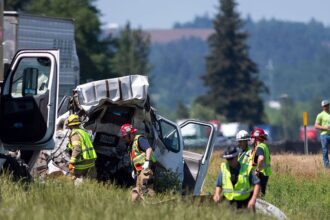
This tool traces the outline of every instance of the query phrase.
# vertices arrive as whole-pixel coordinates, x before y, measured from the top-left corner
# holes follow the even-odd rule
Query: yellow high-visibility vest
[[[260,172],[264,174],[265,176],[269,176],[273,173],[272,172],[270,164],[271,159],[270,158],[270,154],[268,146],[264,143],[260,143],[257,147],[258,148],[259,146],[262,150],[263,149],[265,159],[264,159]]]
[[[233,186],[231,179],[231,174],[229,168],[229,164],[227,163],[222,163],[221,165],[222,181],[222,190],[224,194],[224,197],[228,200],[235,200],[240,201],[248,199],[252,192],[253,188],[250,183],[249,176],[249,171],[250,173],[252,167],[250,165],[249,167],[245,166],[241,166],[240,169],[238,177],[237,183]]]
[[[71,163],[75,165],[75,169],[80,170],[88,169],[89,168],[95,166],[95,160],[97,156],[92,143],[91,141],[88,133],[82,129],[73,129],[70,135],[70,139],[73,135],[78,134],[80,138],[80,144],[79,144],[82,151],[81,156],[80,154],[79,158],[71,157],[70,162]],[[68,148],[72,150],[74,143],[69,143]]]
[[[134,138],[132,145],[131,151],[130,154],[132,164],[137,172],[142,170],[142,166],[144,163],[146,159],[146,153],[141,150],[138,145],[138,139],[143,136],[141,135],[136,135]],[[152,151],[150,158],[150,159],[154,164],[156,161],[155,157]]]

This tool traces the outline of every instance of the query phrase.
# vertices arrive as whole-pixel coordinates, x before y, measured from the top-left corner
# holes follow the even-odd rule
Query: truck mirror
[[[38,63],[42,66],[50,66],[51,62],[49,59],[50,58],[40,57],[38,58],[37,59]]]
[[[25,68],[23,71],[23,92],[22,90],[23,96],[32,96],[37,94],[38,84],[38,78],[39,72],[37,68]]]

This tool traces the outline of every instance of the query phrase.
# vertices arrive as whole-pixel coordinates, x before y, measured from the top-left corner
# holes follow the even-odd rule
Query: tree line
[[[319,22],[313,19],[306,23],[282,21],[276,19],[255,21],[248,17],[242,20],[242,25],[240,30],[248,34],[246,42],[250,59],[256,63],[259,72],[258,77],[264,84],[268,88],[268,92],[262,93],[262,100],[265,102],[272,100],[281,102],[283,95],[287,95],[292,102],[300,106],[304,106],[304,109],[300,108],[300,111],[306,110],[310,110],[311,114],[311,125],[313,122],[315,113],[320,110],[318,102],[325,98],[329,98],[330,72],[330,28]],[[160,82],[154,92],[163,101],[158,103],[161,106],[168,106],[170,101],[162,97],[163,90],[171,85],[170,80],[158,80],[166,73],[168,79],[181,75],[176,81],[176,87],[180,88],[181,93],[174,93],[171,91],[167,91],[166,97],[175,97],[176,101],[174,104],[182,102],[185,106],[193,107],[197,105],[194,102],[195,99],[206,92],[207,88],[201,78],[207,70],[205,58],[208,54],[210,49],[209,43],[198,38],[190,38],[164,44],[153,44],[151,47],[151,54],[150,59],[151,63],[154,68],[151,73],[154,79]],[[202,16],[198,16],[190,22],[184,23],[175,23],[174,28],[213,28],[213,19],[206,15]],[[171,55],[173,57],[187,57],[184,59],[193,64],[188,65],[179,59],[171,59],[171,62],[167,62],[166,69],[164,59],[158,59],[163,56],[166,57]],[[273,122],[274,115],[271,116],[266,107],[266,114],[264,121]],[[295,119],[295,126],[299,126],[300,118]],[[193,115],[195,110],[200,112],[200,108],[192,109]],[[297,117],[301,117],[300,113],[296,112]],[[232,85],[236,90],[237,86]],[[239,86],[245,86],[240,83]],[[299,110],[299,107],[293,109]]]

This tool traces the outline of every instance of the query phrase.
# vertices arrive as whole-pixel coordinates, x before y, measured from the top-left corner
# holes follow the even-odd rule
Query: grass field
[[[103,185],[92,181],[75,188],[70,180],[64,178],[53,180],[49,180],[44,183],[36,182],[27,187],[10,182],[7,177],[1,177],[0,182],[1,197],[0,204],[0,219],[66,219],[167,219],[171,220],[178,219],[253,219],[254,217],[250,212],[236,213],[224,206],[219,206],[212,203],[201,203],[190,198],[182,199],[179,195],[162,194],[144,203],[132,204],[129,200],[129,190],[120,188],[113,185]],[[269,181],[269,186],[265,200],[279,207],[291,219],[330,219],[330,170],[324,170],[321,163],[321,155],[302,156],[298,155],[273,155],[272,160],[273,174]],[[219,170],[220,160],[219,153],[215,152],[213,156],[203,190],[204,194],[209,192],[213,193],[216,177]],[[268,217],[257,215],[256,219],[269,219]],[[168,201],[159,204],[155,204],[159,201]]]

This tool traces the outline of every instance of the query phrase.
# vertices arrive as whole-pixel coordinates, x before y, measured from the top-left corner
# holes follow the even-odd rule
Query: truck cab
[[[54,143],[55,121],[57,117],[57,98],[69,95],[79,82],[79,62],[76,50],[74,31],[74,21],[70,19],[57,18],[51,17],[26,14],[22,12],[8,11],[4,11],[4,1],[0,0],[0,27],[1,31],[0,38],[0,95],[0,115],[0,172],[4,166],[11,169],[18,166],[17,162],[22,161],[21,165],[27,163],[30,168],[37,159],[41,149],[50,149],[54,148]],[[7,154],[12,154],[9,158]]]
[[[57,103],[59,68],[59,50],[24,50],[17,52],[8,70],[7,76],[2,84],[0,104],[0,127],[1,153],[0,164],[1,168],[8,166],[12,168],[17,166],[16,161],[7,156],[8,152],[15,152],[19,150],[21,157],[19,158],[24,158],[25,162],[31,165],[35,162],[41,149],[50,149],[54,148],[54,138]],[[17,174],[22,171],[16,170]]]

